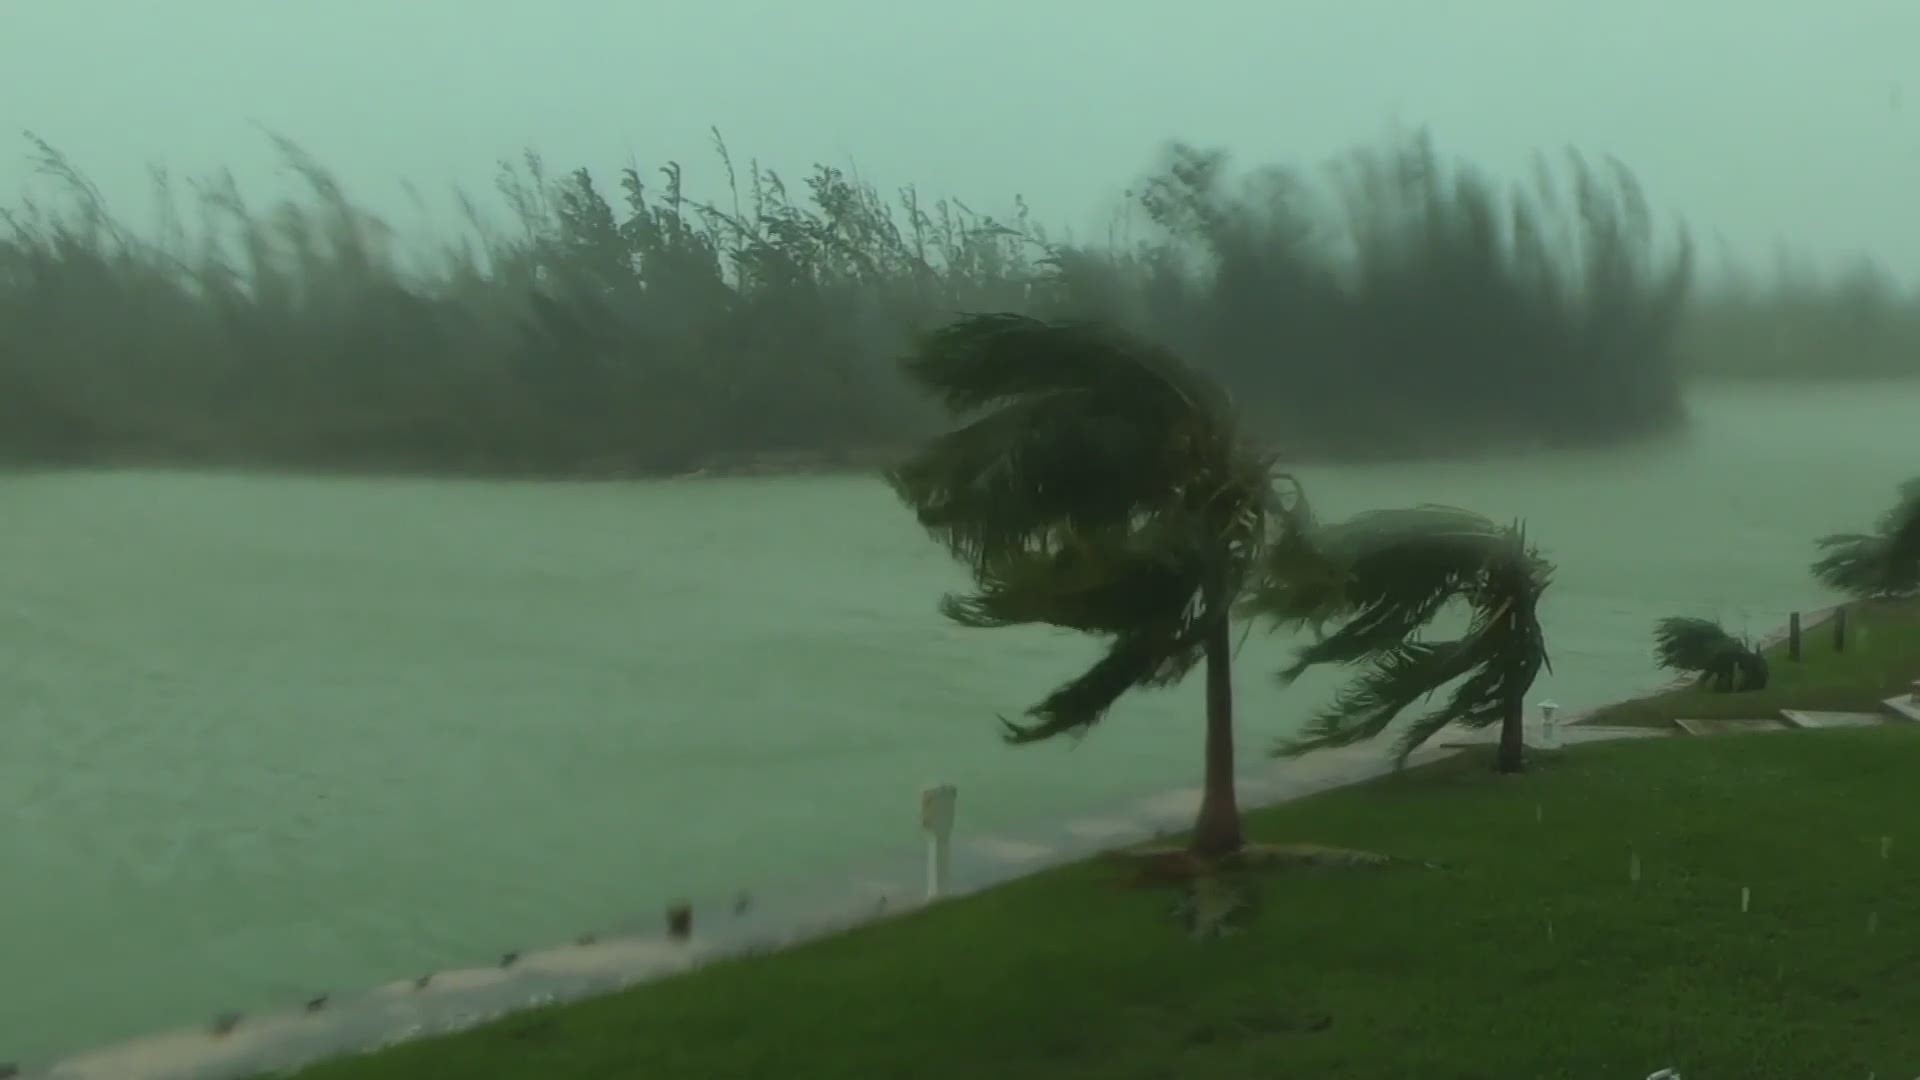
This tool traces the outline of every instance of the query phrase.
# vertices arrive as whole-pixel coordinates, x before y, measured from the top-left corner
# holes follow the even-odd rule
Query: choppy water
[[[847,478],[600,484],[510,484],[117,473],[0,477],[0,1059],[35,1059],[152,1029],[489,958],[591,929],[652,922],[666,900],[820,883],[915,843],[918,787],[937,777],[960,785],[963,831],[1011,829],[1193,781],[1198,769],[1198,684],[1128,702],[1084,744],[1009,749],[998,743],[994,714],[1024,708],[1092,653],[1087,643],[1044,633],[964,632],[942,623],[932,604],[956,574],[876,482]],[[1323,513],[1435,500],[1520,517],[1561,568],[1546,611],[1557,675],[1537,692],[1573,707],[1609,700],[1652,680],[1647,631],[1662,614],[1703,613],[1758,632],[1826,598],[1805,574],[1815,534],[1867,525],[1903,477],[1920,471],[1920,388],[1723,389],[1700,397],[1688,437],[1627,452],[1395,467],[1317,468],[1303,474]],[[1268,679],[1282,645],[1256,637],[1242,656],[1242,729],[1249,750],[1282,732],[1326,692],[1325,680],[1284,693]]]

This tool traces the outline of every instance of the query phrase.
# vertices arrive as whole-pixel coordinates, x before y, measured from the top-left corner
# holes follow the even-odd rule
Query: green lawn
[[[1814,628],[1803,635],[1803,661],[1788,661],[1785,643],[1765,651],[1770,667],[1769,687],[1764,691],[1723,694],[1688,689],[1655,695],[1605,707],[1582,722],[1606,725],[1671,727],[1674,718],[1772,718],[1783,708],[1840,711],[1881,711],[1884,699],[1906,691],[1913,679],[1920,678],[1920,601],[1855,603],[1848,614],[1848,649],[1835,654],[1831,624]]]
[[[1244,934],[1196,943],[1170,921],[1173,893],[1124,889],[1113,862],[1083,863],[774,956],[727,963],[595,1001],[522,1014],[481,1029],[319,1067],[307,1080],[841,1078],[848,1080],[1274,1080],[1291,1077],[1638,1080],[1667,1065],[1693,1080],[1920,1075],[1920,727],[1601,743],[1544,757],[1523,777],[1494,777],[1480,753],[1251,815],[1256,839],[1320,841],[1434,860],[1445,866],[1276,872],[1261,877],[1261,907]],[[1629,852],[1638,852],[1642,880],[1629,881]],[[1752,911],[1740,911],[1741,887],[1752,888]]]

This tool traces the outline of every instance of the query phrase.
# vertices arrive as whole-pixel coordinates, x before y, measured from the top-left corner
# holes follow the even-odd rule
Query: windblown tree
[[[1409,721],[1394,747],[1399,763],[1446,726],[1501,726],[1495,767],[1504,773],[1522,770],[1525,696],[1542,669],[1550,667],[1536,607],[1551,578],[1552,566],[1529,544],[1520,525],[1503,527],[1476,513],[1444,506],[1363,513],[1341,523],[1311,528],[1299,541],[1273,544],[1264,577],[1246,602],[1249,609],[1285,627],[1313,627],[1317,636],[1280,675],[1289,684],[1318,664],[1360,665],[1364,667],[1309,723],[1304,733],[1276,751],[1289,756],[1378,737],[1412,704],[1457,683],[1441,704]],[[1423,633],[1444,611],[1464,606],[1468,624],[1457,639],[1428,640]]]
[[[1056,689],[1018,721],[1004,721],[1009,742],[1026,743],[1087,732],[1130,689],[1172,685],[1204,662],[1206,673],[1205,789],[1191,843],[1193,854],[1217,857],[1244,845],[1234,783],[1230,614],[1274,533],[1285,532],[1292,511],[1273,486],[1270,460],[1243,441],[1224,391],[1162,348],[1095,325],[1048,322],[1006,313],[966,316],[927,336],[904,365],[911,378],[938,396],[962,425],[930,442],[888,475],[894,489],[922,523],[972,573],[976,591],[943,599],[943,613],[966,627],[1050,625],[1107,638],[1107,652],[1085,672]]]
[[[1901,484],[1898,503],[1883,515],[1874,534],[1835,534],[1820,538],[1816,543],[1826,553],[1811,566],[1815,577],[1829,587],[1859,599],[1887,599],[1920,595],[1920,476]]]
[[[1770,670],[1765,658],[1749,644],[1733,636],[1716,622],[1693,617],[1670,617],[1660,620],[1655,629],[1656,659],[1662,668],[1695,677],[1698,687],[1723,693],[1765,689]]]

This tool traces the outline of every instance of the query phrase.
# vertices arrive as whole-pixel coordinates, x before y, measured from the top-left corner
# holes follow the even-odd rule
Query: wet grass
[[[1764,651],[1770,666],[1769,687],[1757,692],[1719,693],[1690,689],[1661,693],[1603,708],[1585,721],[1593,724],[1670,727],[1677,717],[1712,719],[1775,718],[1782,709],[1842,711],[1883,711],[1883,700],[1905,691],[1920,674],[1920,600],[1853,603],[1848,612],[1848,639],[1845,651],[1836,653],[1831,623],[1804,633],[1802,661],[1789,661],[1785,642]]]
[[[469,1032],[324,1065],[304,1080],[897,1077],[1016,1080],[1269,1080],[1274,1077],[1639,1078],[1668,1065],[1691,1077],[1911,1076],[1920,1069],[1920,870],[1920,836],[1896,836],[1886,858],[1880,841],[1913,821],[1912,778],[1920,769],[1920,728],[1881,729],[1610,743],[1550,755],[1524,777],[1493,777],[1477,754],[1252,815],[1254,838],[1325,842],[1434,860],[1447,867],[1305,872],[1266,875],[1255,920],[1237,935],[1196,943],[1172,923],[1173,894],[1121,888],[1113,863],[1084,863],[771,957],[729,963],[587,1003],[533,1011]]]

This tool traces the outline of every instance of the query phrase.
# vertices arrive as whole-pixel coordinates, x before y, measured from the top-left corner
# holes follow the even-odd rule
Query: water
[[[0,974],[0,1059],[36,1059],[234,1009],[265,1009],[621,925],[653,925],[668,900],[820,886],[916,843],[917,790],[935,778],[959,785],[961,835],[1021,828],[1196,780],[1199,684],[1131,700],[1084,743],[1009,749],[999,743],[994,716],[1025,708],[1093,654],[1089,643],[1046,633],[964,631],[942,623],[932,605],[957,574],[876,482],[847,478],[598,484],[511,484],[118,473],[0,477]],[[1757,634],[1827,599],[1805,574],[1816,534],[1866,526],[1919,463],[1909,449],[1920,388],[1724,389],[1699,398],[1688,437],[1631,451],[1419,466],[1309,469],[1303,476],[1323,513],[1435,500],[1526,520],[1561,569],[1544,611],[1557,673],[1535,692],[1574,710],[1654,682],[1648,630],[1664,614],[1704,614]],[[1239,668],[1244,747],[1257,752],[1326,694],[1325,679],[1282,692],[1269,678],[1284,645],[1255,635]]]

